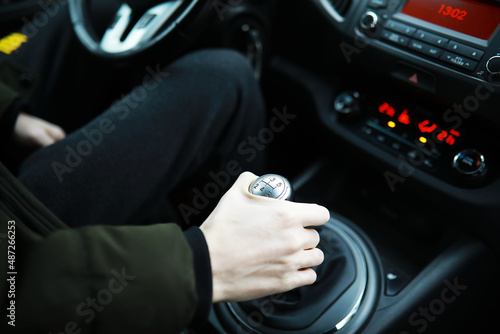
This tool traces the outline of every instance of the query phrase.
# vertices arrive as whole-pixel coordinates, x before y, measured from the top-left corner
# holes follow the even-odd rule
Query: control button
[[[483,176],[486,170],[486,165],[484,156],[476,150],[470,149],[459,152],[454,158],[452,168],[462,176],[466,176],[469,178],[477,178]]]
[[[407,25],[402,23],[391,20],[387,22],[385,26],[386,28],[396,32],[399,33],[410,36],[413,35],[416,30],[416,28]]]
[[[390,19],[392,14],[387,10],[380,10],[378,11],[379,17],[383,23]]]
[[[369,135],[370,135],[374,132],[373,131],[371,128],[364,126],[361,130],[364,134]]]
[[[446,62],[462,68],[467,70],[472,71],[474,70],[478,63],[476,61],[466,58],[462,56],[458,55],[448,52],[445,51],[441,57],[439,58],[442,60]]]
[[[408,158],[409,158],[413,161],[418,161],[420,157],[421,152],[416,150],[412,150],[407,153]]]
[[[435,93],[435,79],[433,75],[420,69],[408,65],[402,64],[398,64],[395,68],[390,74],[397,79],[419,88],[428,92]]]
[[[386,8],[388,4],[388,0],[370,0],[369,5],[370,7],[377,8]]]
[[[338,113],[346,115],[355,114],[359,112],[360,106],[360,93],[356,91],[345,91],[337,96],[334,102],[334,108]]]
[[[496,75],[500,74],[500,56],[494,56],[490,58],[487,63],[486,66],[487,71],[491,74]]]
[[[483,51],[454,41],[450,41],[447,47],[447,49],[456,53],[467,57],[476,60],[480,60],[484,54],[484,52]]]
[[[360,21],[360,26],[365,30],[371,30],[375,29],[378,23],[379,19],[377,14],[371,11],[367,11],[369,12],[364,13],[361,18]]]
[[[442,50],[434,46],[414,40],[411,40],[409,46],[410,49],[415,50],[421,53],[438,59],[441,54]]]
[[[434,162],[430,159],[425,159],[424,161],[424,165],[429,168],[434,168]]]
[[[391,265],[384,264],[385,288],[385,294],[389,296],[393,296],[399,293],[410,281],[410,277],[403,272],[403,271],[398,269]]]
[[[393,149],[399,151],[401,148],[401,144],[398,142],[393,142],[391,146]]]
[[[417,39],[430,44],[437,46],[444,47],[449,40],[440,36],[426,32],[422,30],[418,30],[414,36]]]
[[[407,47],[409,43],[409,38],[396,33],[392,32],[388,30],[383,30],[381,35],[382,39]]]

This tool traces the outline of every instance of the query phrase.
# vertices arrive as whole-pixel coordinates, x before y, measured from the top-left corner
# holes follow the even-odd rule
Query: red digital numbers
[[[446,6],[445,4],[441,4],[441,6],[439,10],[438,9],[438,13],[447,16],[449,16],[458,20],[459,20],[463,21],[465,16],[467,15],[467,11],[463,10],[457,8],[455,9],[450,6]]]
[[[380,113],[384,113],[388,115],[389,117],[393,117],[394,116],[396,112],[394,108],[386,102],[383,103],[383,104],[379,106],[379,109],[378,109]]]
[[[450,129],[449,132],[438,128],[437,124],[433,124],[431,125],[429,120],[424,120],[417,125],[421,133],[425,134],[426,133],[432,133],[435,137],[438,142],[444,142],[452,147],[454,145],[457,138],[460,137],[460,133],[454,129]]]

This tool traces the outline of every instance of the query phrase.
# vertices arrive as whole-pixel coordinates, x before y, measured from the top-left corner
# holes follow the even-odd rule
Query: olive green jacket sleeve
[[[8,85],[1,81],[0,82],[0,117],[4,114],[16,99],[20,97],[20,95]]]
[[[39,202],[0,164],[0,287],[0,306],[2,310],[0,333],[163,333],[177,333],[188,325],[195,313],[197,301],[193,252],[180,228],[173,224],[115,227],[95,226],[76,229],[58,228],[65,226]],[[34,224],[38,225],[39,233],[35,231]],[[51,232],[51,225],[59,229]]]

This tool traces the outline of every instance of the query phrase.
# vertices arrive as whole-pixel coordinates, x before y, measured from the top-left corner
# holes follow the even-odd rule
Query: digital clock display
[[[446,28],[484,40],[488,40],[497,28],[500,22],[500,7],[482,2],[471,0],[409,0],[403,9],[402,13]]]

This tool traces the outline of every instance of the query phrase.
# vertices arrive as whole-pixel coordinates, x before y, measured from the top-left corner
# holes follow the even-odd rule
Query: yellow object
[[[428,140],[424,137],[420,137],[419,140],[420,142],[425,144],[427,141]]]
[[[391,128],[395,128],[396,124],[395,122],[391,121],[390,121],[386,124]]]
[[[7,36],[0,39],[0,52],[10,55],[13,52],[20,48],[22,44],[28,41],[28,37],[26,35],[19,33],[11,33],[11,34]]]

